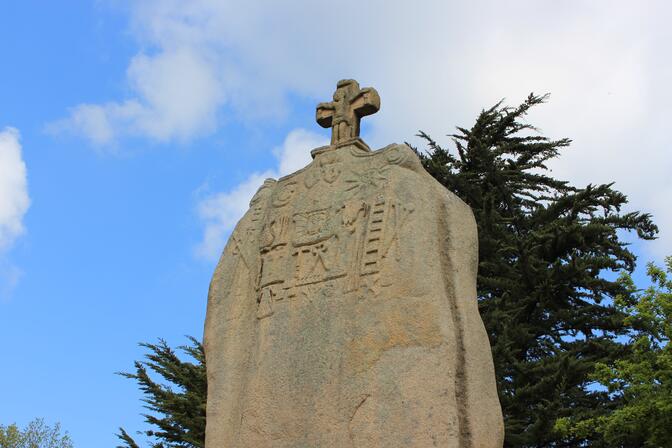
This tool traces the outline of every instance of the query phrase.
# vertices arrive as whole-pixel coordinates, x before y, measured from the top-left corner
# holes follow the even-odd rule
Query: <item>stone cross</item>
[[[360,89],[359,84],[354,80],[349,79],[339,81],[332,102],[318,104],[316,111],[316,120],[319,125],[325,128],[332,127],[331,145],[335,145],[358,137],[360,132],[360,119],[365,116],[370,115],[378,111],[380,107],[380,98],[376,90],[370,87]]]

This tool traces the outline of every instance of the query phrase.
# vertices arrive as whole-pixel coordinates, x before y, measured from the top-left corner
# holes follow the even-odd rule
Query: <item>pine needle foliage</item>
[[[152,413],[143,414],[146,422],[153,428],[139,433],[149,438],[152,448],[204,448],[205,432],[205,416],[207,392],[207,384],[205,358],[202,344],[193,337],[189,337],[191,345],[177,347],[196,362],[183,361],[178,355],[162,338],[157,344],[141,343],[148,351],[144,361],[135,361],[135,373],[118,373],[124,377],[135,380],[144,395],[144,407]],[[121,427],[118,436],[124,444],[117,448],[139,448],[139,444]],[[158,382],[150,377],[150,372],[161,377],[162,381]]]
[[[598,434],[594,437],[562,434],[554,429],[556,419],[567,417],[585,419],[618,403],[607,392],[594,388],[590,375],[596,363],[610,363],[628,350],[617,338],[627,331],[624,321],[626,313],[614,306],[614,299],[630,293],[624,285],[608,274],[634,270],[636,258],[620,236],[631,231],[644,240],[654,239],[658,230],[647,213],[621,211],[628,201],[625,195],[613,189],[613,184],[591,185],[580,188],[550,175],[546,164],[571,144],[570,139],[550,140],[524,121],[529,109],[546,101],[548,96],[531,95],[518,107],[507,107],[500,102],[481,112],[472,128],[457,128],[457,133],[451,135],[456,150],[450,152],[422,131],[419,135],[427,142],[427,153],[419,153],[424,166],[433,177],[472,207],[479,229],[479,255],[478,294],[480,311],[489,335],[495,364],[499,394],[505,417],[507,447],[605,446]]]

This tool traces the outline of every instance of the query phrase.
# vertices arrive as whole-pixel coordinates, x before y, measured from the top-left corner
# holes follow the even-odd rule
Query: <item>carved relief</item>
[[[234,242],[233,253],[240,256],[248,269],[252,268],[252,263],[256,255],[253,243],[257,237],[261,228],[266,206],[273,187],[277,181],[270,179],[266,179],[263,185],[257,191],[250,202],[249,220],[247,224],[243,224],[233,232],[231,238]]]
[[[355,224],[359,216],[366,214],[366,203],[360,200],[356,200],[352,201],[348,201],[343,205],[341,214],[342,218],[342,223],[346,230],[352,234],[355,230]]]
[[[259,240],[260,265],[257,283],[257,289],[259,293],[258,299],[257,318],[262,319],[273,314],[272,301],[284,298],[281,285],[285,280],[287,275],[288,251],[288,239],[290,220],[288,216],[279,214],[270,214],[266,219],[265,224],[260,233]]]
[[[264,211],[267,203],[267,199],[276,183],[276,181],[272,179],[266,179],[261,187],[257,191],[251,200],[249,205],[251,210],[250,219],[254,224],[259,223],[264,216]]]
[[[361,275],[366,275],[378,272],[380,256],[382,252],[383,234],[385,227],[386,202],[384,196],[379,195],[375,200],[370,212],[369,217],[366,234],[364,241],[360,269]]]
[[[390,285],[381,281],[381,271],[384,260],[399,260],[401,256],[399,240],[401,230],[413,210],[412,206],[404,206],[388,196],[387,158],[382,158],[349,173],[345,180],[350,199],[325,207],[324,198],[314,198],[312,209],[296,212],[291,216],[281,212],[297,193],[297,183],[291,182],[277,186],[270,201],[273,206],[266,214],[264,225],[258,233],[258,247],[261,261],[257,280],[258,302],[258,315],[260,319],[273,315],[273,304],[292,298],[304,298],[312,294],[310,300],[319,300],[328,284],[331,292],[335,287],[346,293],[353,293],[360,298],[378,296],[382,288]],[[322,154],[315,168],[304,173],[304,181],[308,187],[319,182],[334,183],[341,175],[341,160],[334,155]]]
[[[263,288],[258,301],[257,318],[262,319],[271,316],[273,313],[272,305],[273,297],[273,292],[271,288]]]
[[[294,262],[294,278],[293,285],[298,286],[322,282],[344,276],[345,272],[340,267],[338,261],[337,247],[334,243],[335,238],[316,244],[299,247],[293,252]]]
[[[293,292],[293,296],[301,300],[302,302],[311,303],[316,300],[320,301],[332,299],[335,295],[336,288],[334,280],[329,280],[323,283],[315,283],[303,285],[299,288],[295,288]]]
[[[262,288],[268,285],[283,282],[286,276],[286,266],[288,262],[287,256],[288,250],[287,246],[290,222],[289,216],[284,215],[271,215],[268,218],[260,234],[259,245],[261,260],[258,283],[258,288]]]
[[[328,238],[333,235],[333,226],[331,220],[330,208],[322,209],[299,213],[295,214],[293,220],[295,224],[294,235],[292,244],[296,247],[313,243],[319,242]]]
[[[279,245],[265,250],[262,255],[261,265],[258,286],[263,287],[269,285],[283,282],[286,276],[286,266],[288,262],[287,257],[287,249],[285,245]]]
[[[390,234],[386,239],[386,243],[382,254],[382,258],[388,257],[391,251],[393,252],[396,260],[400,260],[401,254],[399,243],[399,232],[405,224],[409,216],[414,210],[414,204],[409,204],[406,206],[398,202],[397,202],[392,205],[390,212],[391,230]]]
[[[368,298],[374,298],[379,296],[381,290],[381,286],[390,286],[388,285],[382,285],[379,275],[375,274],[376,275],[368,275],[362,278],[358,290],[358,300],[364,300]]]
[[[313,187],[315,185],[320,181],[320,174],[314,169],[309,169],[306,173],[304,177],[304,185],[309,189]]]
[[[231,254],[235,256],[239,256],[242,260],[246,267],[249,269],[251,265],[251,260],[249,255],[245,251],[245,247],[244,241],[241,237],[240,233],[235,229],[230,238],[232,242],[229,244],[232,244]]]
[[[315,161],[319,169],[312,168],[305,174],[304,181],[305,186],[309,189],[321,181],[331,184],[337,180],[341,173],[341,158],[334,154],[323,154]]]
[[[351,200],[344,205],[342,213],[342,220],[345,232],[343,232],[344,249],[350,254],[349,273],[345,287],[345,291],[349,292],[357,290],[360,285],[360,265],[364,250],[364,246],[366,230],[366,219],[369,213],[369,207],[364,201],[358,200]]]
[[[355,146],[345,153],[327,151],[317,154],[314,164],[303,172],[302,178],[287,179],[282,182],[267,181],[251,201],[250,225],[243,231],[233,235],[235,243],[233,251],[240,254],[248,267],[251,254],[240,253],[247,246],[246,241],[257,240],[259,262],[253,263],[257,272],[256,283],[259,317],[273,315],[273,304],[292,298],[314,293],[320,296],[325,285],[361,296],[377,296],[391,278],[382,264],[401,260],[400,230],[413,210],[413,206],[403,206],[390,195],[388,177],[391,166],[405,163],[409,153],[399,146],[392,146],[374,155]],[[345,185],[337,189],[345,192],[345,202],[329,204],[329,197],[313,197],[313,208],[291,214],[283,211],[287,205],[294,202],[303,186],[309,189],[323,182],[322,193],[327,186],[343,181]],[[344,158],[355,157],[361,161],[354,169],[343,172]]]
[[[321,157],[319,162],[320,168],[320,172],[323,180],[330,184],[334,182],[339,176],[341,172],[340,158],[333,154],[326,154]]]
[[[262,249],[287,243],[287,237],[290,221],[289,217],[282,215],[277,215],[270,218],[266,224],[265,224],[260,236],[260,246]]]
[[[404,206],[397,202],[390,202],[383,193],[376,195],[370,204],[360,203],[353,203],[364,205],[351,207],[356,213],[346,211],[348,207],[344,207],[343,216],[344,227],[348,228],[346,224],[353,221],[346,216],[363,216],[359,226],[353,226],[350,232],[353,243],[347,246],[343,245],[353,255],[346,287],[346,292],[359,291],[363,288],[377,296],[381,286],[389,286],[389,283],[384,284],[378,280],[384,260],[394,253],[395,260],[399,261],[401,254],[399,243],[400,230],[405,224],[413,210],[413,206]]]
[[[272,203],[274,207],[282,207],[290,202],[296,191],[296,182],[288,182],[278,186],[275,191],[272,199]]]
[[[374,167],[356,171],[353,170],[346,180],[346,191],[352,195],[359,197],[366,197],[384,188],[387,183],[387,167]]]
[[[391,164],[400,165],[404,163],[407,157],[407,153],[402,149],[403,147],[398,146],[394,146],[385,152],[385,156],[387,161]]]

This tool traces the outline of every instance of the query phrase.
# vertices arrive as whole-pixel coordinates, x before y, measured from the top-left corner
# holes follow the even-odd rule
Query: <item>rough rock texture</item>
[[[470,208],[425,172],[416,155],[406,145],[391,145],[374,153],[356,136],[313,151],[314,160],[307,167],[277,181],[268,179],[251,200],[250,209],[234,229],[211,282],[204,338],[208,373],[206,448],[477,447],[502,447],[503,427],[489,344],[476,304],[477,229]]]

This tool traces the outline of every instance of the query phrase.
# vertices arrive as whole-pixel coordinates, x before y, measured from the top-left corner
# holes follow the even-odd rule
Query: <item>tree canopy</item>
[[[152,448],[204,448],[205,432],[205,411],[207,392],[205,357],[201,343],[193,337],[189,337],[191,345],[177,347],[196,363],[184,360],[162,339],[157,344],[143,343],[139,344],[149,350],[144,361],[134,362],[135,373],[119,373],[124,377],[136,380],[145,397],[143,401],[149,413],[143,415],[151,428],[139,433],[149,438]],[[118,436],[123,442],[122,448],[138,448],[139,444],[121,427]],[[160,377],[159,382],[151,378],[150,372]]]
[[[52,426],[47,425],[42,418],[37,418],[28,423],[25,428],[21,429],[15,424],[11,424],[7,426],[0,425],[0,448],[73,448],[73,443],[67,431],[62,434],[59,422]]]
[[[621,401],[621,405],[599,416],[585,419],[568,417],[557,422],[557,429],[564,434],[574,434],[585,437],[595,434],[601,435],[610,446],[629,447],[635,446],[652,447],[672,447],[672,347],[670,343],[672,336],[672,257],[666,257],[666,270],[649,263],[647,272],[652,284],[643,291],[638,290],[629,274],[623,273],[619,280],[630,293],[616,298],[616,306],[627,314],[626,323],[629,329],[628,344],[631,349],[625,357],[606,363],[598,363],[591,377]]]

